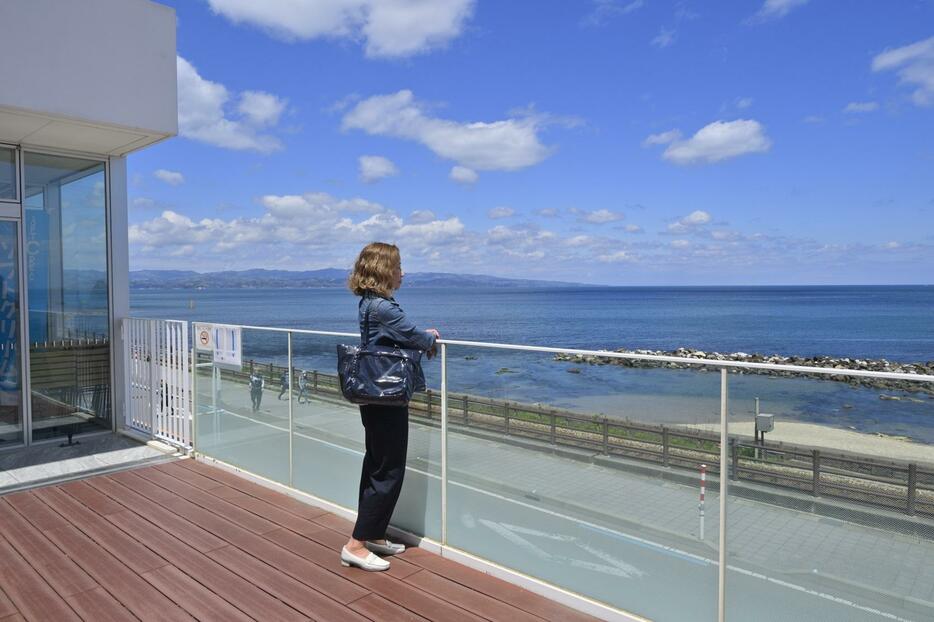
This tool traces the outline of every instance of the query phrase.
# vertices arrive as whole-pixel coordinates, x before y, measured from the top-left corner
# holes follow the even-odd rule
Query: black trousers
[[[405,471],[408,434],[408,407],[360,405],[361,419],[365,429],[365,452],[359,489],[358,516],[353,532],[353,538],[359,540],[374,540],[383,539],[402,487]]]

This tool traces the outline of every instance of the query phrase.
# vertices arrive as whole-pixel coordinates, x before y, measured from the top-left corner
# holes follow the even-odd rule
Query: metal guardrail
[[[692,475],[696,473],[700,464],[706,464],[711,475],[719,473],[719,435],[685,427],[640,423],[608,416],[585,415],[571,411],[534,404],[448,392],[448,421],[460,429],[482,431],[625,458],[684,470]],[[934,516],[934,467],[901,460],[882,460],[877,457],[771,441],[760,444],[731,435],[729,475],[732,481],[744,480],[774,487],[807,493],[815,497],[833,497],[864,505],[915,515]],[[441,394],[430,389],[424,393],[416,394],[410,404],[410,414],[428,422],[441,422]],[[337,375],[307,369],[309,394],[341,398]],[[262,373],[273,385],[288,368],[249,360],[241,373],[225,371],[224,376],[245,382],[251,372]]]
[[[447,346],[542,353],[565,354],[668,363],[720,371],[720,433],[709,437],[710,447],[698,449],[710,464],[731,465],[731,477],[719,477],[718,608],[718,619],[723,622],[726,610],[727,534],[728,525],[727,514],[730,483],[734,477],[801,487],[806,490],[809,484],[812,493],[837,496],[846,492],[851,500],[871,501],[861,491],[837,478],[849,478],[882,486],[891,485],[894,479],[879,471],[854,475],[864,466],[860,457],[825,454],[820,450],[754,445],[731,439],[729,435],[729,372],[752,371],[787,372],[810,376],[859,377],[934,383],[934,375],[814,367],[797,365],[702,359],[684,357],[455,340],[439,340],[441,365],[441,383],[438,407],[439,411],[441,454],[441,546],[447,546],[448,426],[459,424],[454,413],[463,397],[448,392]],[[582,430],[575,441],[612,451],[621,451],[651,459],[670,465],[686,459],[675,440],[698,435],[661,429],[662,442],[625,443],[618,431],[656,433],[650,426],[605,421],[590,437]],[[904,472],[906,479],[905,511],[928,513],[929,506],[917,497],[926,479],[934,475],[911,465],[888,465],[888,475]],[[279,333],[287,336],[289,367],[292,367],[292,338],[296,335],[358,339],[358,333],[336,332],[240,325],[241,329]],[[503,417],[496,417],[506,435],[531,433],[530,423],[517,414],[527,412],[524,407],[516,411],[508,402],[503,405]],[[555,415],[541,431],[546,438],[567,440],[557,432],[559,416]],[[289,404],[289,486],[292,482],[292,440],[294,427],[291,398]],[[787,459],[786,473],[778,474],[769,459],[778,455]],[[425,415],[433,419],[434,400],[430,395],[425,400]],[[886,497],[885,491],[875,491],[876,502]],[[467,420],[478,415],[472,413],[468,397]],[[763,453],[750,457],[742,454],[757,450]],[[573,426],[566,425],[560,430],[573,430]],[[419,399],[412,406],[418,411]],[[562,415],[567,422],[576,420]],[[891,502],[898,495],[889,495]]]

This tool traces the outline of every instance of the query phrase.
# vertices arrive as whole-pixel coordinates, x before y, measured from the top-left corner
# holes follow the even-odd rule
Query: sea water
[[[419,327],[436,327],[448,339],[588,349],[638,348],[665,350],[687,347],[708,351],[881,359],[906,362],[934,361],[934,286],[846,287],[740,287],[424,288],[399,289],[396,298]],[[635,369],[556,362],[552,355],[452,346],[447,353],[449,390],[528,403],[541,403],[589,414],[654,423],[707,423],[719,420],[720,378],[718,373],[668,369]],[[859,388],[833,381],[730,374],[730,413],[734,420],[749,420],[759,397],[761,410],[785,419],[900,436],[934,444],[934,401],[926,394]],[[314,289],[276,289],[132,290],[131,305],[134,316],[356,333],[356,297],[341,288]],[[335,345],[350,338],[296,336],[293,340],[294,366],[334,373]],[[285,365],[286,345],[284,336],[249,330],[244,332],[244,358]],[[424,365],[430,386],[440,386],[439,365],[429,362]]]

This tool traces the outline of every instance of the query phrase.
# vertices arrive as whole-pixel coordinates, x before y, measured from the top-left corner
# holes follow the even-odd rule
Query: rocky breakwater
[[[903,363],[879,359],[839,358],[824,356],[811,357],[752,354],[741,352],[730,353],[708,352],[687,348],[680,348],[670,351],[619,348],[614,352],[629,354],[660,356],[716,361],[729,361],[828,368],[844,370],[855,370],[911,374],[934,375],[934,360],[923,363]],[[747,370],[740,372],[785,377],[806,377],[847,383],[854,386],[868,387],[889,391],[899,391],[928,394],[929,399],[934,399],[934,384],[903,380],[841,375],[812,374],[782,370]],[[613,365],[632,368],[659,368],[692,369],[704,371],[716,371],[716,367],[698,365],[682,362],[614,358],[604,356],[559,353],[554,356],[555,361],[594,365]],[[912,400],[916,399],[882,394],[879,399]]]

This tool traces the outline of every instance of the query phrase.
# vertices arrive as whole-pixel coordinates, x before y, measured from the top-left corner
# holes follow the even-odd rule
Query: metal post
[[[669,467],[669,431],[667,427],[663,425],[662,430],[662,442],[663,464],[665,467]]]
[[[604,455],[608,455],[609,451],[609,442],[608,425],[608,421],[607,417],[604,417],[602,423],[603,445],[603,451]]]
[[[193,347],[190,352],[191,393],[188,406],[191,419],[191,439],[192,457],[197,456],[197,441],[198,433],[197,410],[197,400],[198,396],[197,389],[197,352]]]
[[[288,359],[287,363],[288,369],[288,381],[287,385],[288,403],[288,418],[289,434],[288,443],[289,487],[294,489],[293,480],[293,440],[294,432],[293,411],[292,388],[293,366],[292,343],[292,332],[288,331],[287,335],[288,353]]]
[[[754,444],[756,445],[755,452],[755,459],[758,460],[760,459],[759,443],[760,443],[760,435],[758,426],[759,422],[760,406],[760,400],[757,396],[755,399],[755,407],[754,430]]]
[[[739,480],[739,460],[740,454],[738,450],[737,443],[735,438],[730,438],[728,442],[732,459],[732,467],[730,470],[730,478],[734,481]]]
[[[154,440],[157,420],[157,402],[161,401],[161,396],[157,396],[156,367],[157,363],[156,356],[156,334],[155,321],[149,319],[149,338],[150,336],[149,351],[150,379],[150,436]]]
[[[467,397],[466,393],[463,397],[463,408],[464,422],[465,426],[470,424],[469,423],[468,395]]]
[[[441,543],[444,547],[447,543],[447,425],[448,421],[447,416],[447,361],[446,344],[442,343],[441,346]]]
[[[908,468],[907,513],[910,515],[914,515],[916,511],[915,509],[917,494],[917,464],[911,463]]]
[[[722,368],[721,373],[721,402],[720,423],[721,427],[720,450],[720,507],[719,552],[718,603],[718,622],[725,622],[726,593],[727,539],[727,506],[728,484],[729,478],[724,476],[726,466],[728,458],[728,377],[726,368]]]
[[[699,511],[699,538],[702,542],[705,538],[705,500],[706,478],[706,464],[702,464],[700,467],[700,488]]]
[[[509,406],[508,402],[504,402],[504,427],[505,435],[509,436],[510,430],[510,425]]]
[[[812,451],[812,494],[815,496],[820,496],[820,451],[816,449]]]

